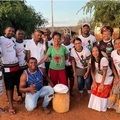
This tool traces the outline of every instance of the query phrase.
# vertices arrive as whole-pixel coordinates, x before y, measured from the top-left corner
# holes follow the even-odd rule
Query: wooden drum
[[[64,93],[58,93],[56,92],[53,99],[53,108],[56,112],[60,113],[64,113],[69,111],[70,102],[69,93],[70,92]]]

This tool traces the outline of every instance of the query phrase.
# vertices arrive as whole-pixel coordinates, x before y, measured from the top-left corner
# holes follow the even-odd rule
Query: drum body
[[[69,93],[69,92],[65,93],[55,93],[53,100],[53,108],[56,112],[60,113],[64,113],[69,111],[70,102]]]

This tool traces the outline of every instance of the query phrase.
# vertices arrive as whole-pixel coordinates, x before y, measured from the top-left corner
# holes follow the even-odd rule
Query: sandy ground
[[[120,114],[115,113],[115,111],[113,110],[109,110],[106,112],[105,113],[101,112],[97,112],[93,110],[87,108],[89,97],[85,94],[84,96],[80,97],[79,93],[75,90],[74,92],[74,96],[70,98],[72,99],[71,100],[70,111],[66,113],[60,114],[61,113],[56,113],[52,108],[52,104],[50,107],[52,111],[51,114],[48,115],[46,114],[42,111],[40,103],[39,103],[37,108],[32,112],[27,112],[24,106],[24,103],[20,104],[16,103],[14,103],[15,109],[16,107],[17,113],[15,115],[11,115],[8,113],[0,113],[0,120],[120,120]],[[6,96],[4,93],[0,98],[0,106],[4,107],[7,106],[7,101]]]

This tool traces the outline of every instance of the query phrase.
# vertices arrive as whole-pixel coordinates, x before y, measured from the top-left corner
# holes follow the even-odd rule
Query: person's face
[[[93,47],[92,52],[93,57],[98,58],[99,56],[99,52],[97,47]]]
[[[90,30],[89,26],[86,26],[82,27],[82,34],[89,34]]]
[[[57,35],[56,34],[53,38],[54,45],[59,45],[61,41],[61,37]]]
[[[22,31],[18,31],[16,34],[16,39],[19,40],[23,40],[24,38],[24,32]]]
[[[110,31],[104,31],[102,34],[103,41],[104,40],[110,40],[111,39],[111,35]]]
[[[114,45],[114,49],[120,50],[120,39],[119,39],[115,41]]]
[[[34,70],[32,71],[36,70],[37,66],[37,60],[30,59],[32,60],[29,60],[28,64],[28,68],[31,70]]]
[[[76,50],[80,50],[82,46],[82,42],[78,40],[75,40],[74,42],[74,46]]]
[[[69,36],[64,36],[63,40],[64,39],[63,43],[64,41],[64,44],[70,44],[70,40],[71,41]]]
[[[44,33],[47,37],[48,38],[49,38],[51,33],[48,31],[44,32]]]
[[[14,36],[15,35],[15,31],[14,28],[10,27],[8,27],[5,31],[5,35],[10,38]]]
[[[43,33],[42,38],[44,41],[48,41],[48,38],[46,34],[44,34]]]
[[[38,32],[36,32],[33,34],[33,38],[36,42],[40,42],[42,39],[42,33]]]

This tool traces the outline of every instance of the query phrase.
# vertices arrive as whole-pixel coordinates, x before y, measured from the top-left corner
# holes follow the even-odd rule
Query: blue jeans
[[[45,86],[40,89],[40,90],[33,94],[29,93],[26,93],[25,100],[25,106],[27,110],[27,111],[31,111],[36,108],[37,104],[38,98],[43,97],[44,97],[42,108],[43,106],[44,108],[48,106],[49,103],[52,98],[51,95],[53,95],[54,91],[52,87],[48,86]]]
[[[78,86],[79,91],[82,93],[83,93],[83,89],[86,88],[88,91],[92,89],[91,88],[92,80],[90,76],[88,76],[85,80],[83,76],[77,76]]]

